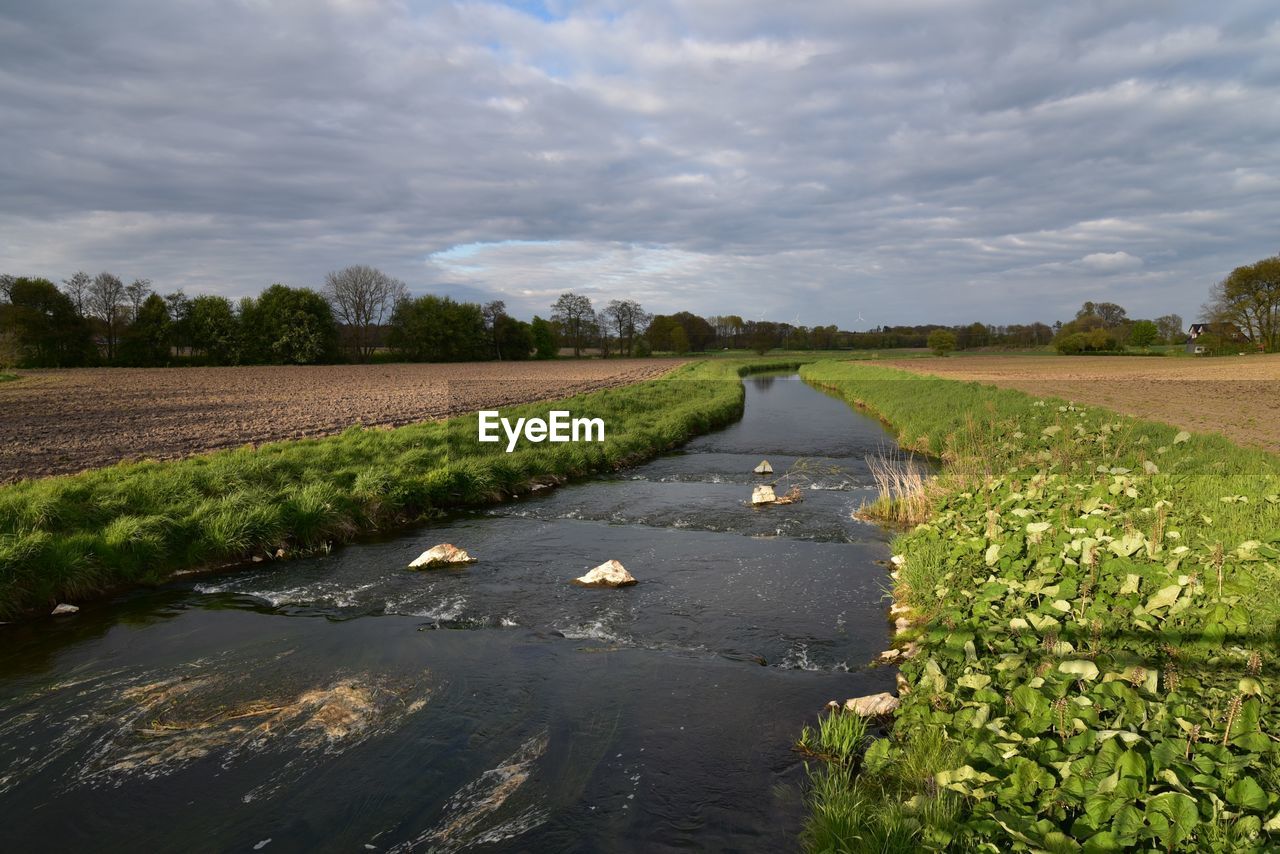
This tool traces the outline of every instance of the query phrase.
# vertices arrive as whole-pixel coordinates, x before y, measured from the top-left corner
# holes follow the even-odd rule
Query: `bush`
[[[1085,353],[1113,352],[1119,350],[1119,343],[1113,331],[1102,328],[1098,328],[1087,332],[1072,332],[1059,335],[1054,342],[1054,346],[1062,355],[1075,355]]]

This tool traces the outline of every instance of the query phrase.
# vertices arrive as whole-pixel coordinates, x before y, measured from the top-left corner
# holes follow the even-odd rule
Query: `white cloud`
[[[1101,252],[1088,254],[1079,260],[1080,266],[1099,273],[1111,273],[1131,271],[1143,267],[1143,260],[1123,251],[1105,253]]]

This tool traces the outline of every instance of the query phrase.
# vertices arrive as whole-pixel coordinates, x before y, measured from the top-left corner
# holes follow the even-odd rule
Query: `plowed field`
[[[1131,415],[1172,424],[1192,431],[1221,433],[1241,444],[1280,452],[1280,354],[1209,358],[1095,357],[1080,356],[982,356],[884,362],[894,367],[954,379],[970,380],[1102,406]]]
[[[19,381],[0,384],[0,482],[78,471],[136,458],[173,458],[204,451],[284,439],[334,434],[354,425],[393,426],[469,412],[567,396],[654,378],[676,367],[674,360],[616,360],[566,362],[293,366],[216,368],[23,370]]]

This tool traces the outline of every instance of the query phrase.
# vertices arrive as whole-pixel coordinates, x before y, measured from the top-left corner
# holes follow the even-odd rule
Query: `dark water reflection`
[[[0,850],[267,850],[524,851],[791,850],[803,820],[803,768],[788,748],[828,699],[888,689],[893,672],[865,666],[886,643],[884,533],[849,516],[870,493],[864,456],[893,447],[879,425],[790,377],[751,377],[742,421],[644,466],[482,512],[461,515],[400,538],[344,548],[328,556],[181,583],[87,607],[74,618],[0,629]],[[803,503],[756,510],[746,505],[762,456],[780,473],[804,457]],[[457,543],[482,559],[464,570],[417,573],[403,569],[423,548],[440,541]],[[566,581],[610,557],[622,561],[642,582],[624,590],[580,590]]]

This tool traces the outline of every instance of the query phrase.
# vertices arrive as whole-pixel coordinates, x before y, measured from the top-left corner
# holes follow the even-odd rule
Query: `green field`
[[[1275,666],[1280,624],[1280,458],[1240,448],[1217,436],[1192,436],[1175,428],[1006,390],[850,363],[814,363],[801,375],[890,422],[904,445],[943,459],[944,473],[929,486],[929,519],[898,537],[894,549],[906,558],[892,595],[910,610],[913,627],[898,640],[918,642],[919,653],[901,667],[909,689],[887,737],[871,738],[848,722],[829,723],[803,740],[830,760],[816,762],[807,845],[813,851],[1081,851],[1269,851],[1280,843],[1280,729],[1275,712]]]

